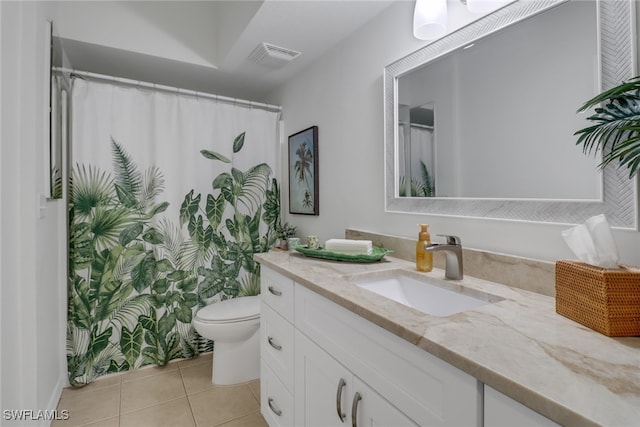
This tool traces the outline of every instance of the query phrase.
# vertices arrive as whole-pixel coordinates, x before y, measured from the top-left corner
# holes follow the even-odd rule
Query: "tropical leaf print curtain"
[[[196,309],[220,300],[259,293],[259,265],[252,260],[253,253],[266,251],[275,240],[274,228],[280,216],[280,196],[278,183],[273,173],[277,157],[277,133],[278,113],[219,103],[212,100],[97,82],[74,79],[71,101],[71,176],[69,190],[69,294],[67,340],[68,376],[72,385],[84,385],[101,375],[153,364],[164,365],[172,359],[190,357],[212,349],[213,343],[198,336],[191,324]]]

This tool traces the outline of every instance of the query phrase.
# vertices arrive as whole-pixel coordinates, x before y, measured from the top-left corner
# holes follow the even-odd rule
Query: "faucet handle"
[[[437,236],[446,238],[446,241],[448,245],[456,245],[461,246],[461,240],[458,236],[450,235],[438,234]]]

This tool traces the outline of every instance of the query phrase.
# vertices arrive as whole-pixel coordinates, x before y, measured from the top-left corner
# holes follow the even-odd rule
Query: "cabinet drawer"
[[[289,279],[282,275],[262,265],[261,270],[261,292],[262,300],[292,324],[294,316],[294,284],[293,280]]]
[[[261,412],[270,427],[294,427],[294,401],[293,397],[279,380],[262,358],[261,363]]]
[[[294,380],[293,372],[294,360],[294,329],[292,324],[288,322],[267,305],[263,303],[261,309],[261,326],[260,330],[261,338],[261,357],[269,366],[289,391],[293,394],[294,386],[293,387]]]

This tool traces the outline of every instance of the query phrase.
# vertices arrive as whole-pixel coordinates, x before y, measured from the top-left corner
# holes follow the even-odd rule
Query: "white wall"
[[[59,37],[72,39],[103,46],[171,59],[177,61],[214,68],[217,64],[216,24],[207,25],[215,21],[214,4],[197,2],[174,2],[162,1],[158,2],[102,1],[57,1],[51,16],[55,24]],[[193,25],[174,25],[176,18]]]
[[[60,256],[61,251],[66,252],[65,204],[62,200],[45,202],[42,219],[38,212],[38,196],[44,193],[44,180],[47,161],[44,154],[46,130],[45,121],[45,39],[46,5],[32,2],[0,2],[1,18],[1,89],[2,94],[0,148],[2,205],[0,235],[2,262],[0,295],[1,331],[1,408],[11,410],[35,410],[55,409],[61,389],[66,380],[65,341],[66,295],[66,256]],[[13,425],[3,418],[0,425]],[[48,425],[47,421],[33,423]]]
[[[318,234],[321,240],[343,236],[343,230],[348,227],[410,237],[417,237],[418,223],[429,222],[432,236],[439,234],[455,234],[460,236],[464,246],[552,261],[573,256],[559,234],[568,225],[424,215],[385,213],[384,208],[383,143],[383,99],[382,72],[384,67],[426,44],[413,38],[411,32],[413,2],[398,2],[306,70],[271,94],[269,102],[280,104],[284,107],[285,137],[312,125],[319,125],[320,199],[320,213],[318,217],[291,215],[286,219],[298,226],[301,235]],[[640,264],[640,236],[639,232],[616,230],[615,235],[623,262]],[[286,199],[287,187],[284,183],[282,195]],[[288,206],[285,200],[283,210],[288,213]]]

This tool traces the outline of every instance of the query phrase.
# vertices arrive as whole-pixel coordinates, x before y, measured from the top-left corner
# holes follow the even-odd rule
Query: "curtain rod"
[[[422,128],[424,129],[433,131],[434,130],[434,126],[429,125],[425,125],[417,123],[409,123],[410,127]],[[405,125],[408,123],[405,121],[399,121],[399,124],[401,125]]]
[[[129,79],[111,76],[89,72],[70,69],[59,67],[52,67],[53,72],[68,73],[74,75],[108,81],[128,85],[148,88],[162,91],[211,99],[224,102],[249,106],[278,112],[282,111],[282,106],[268,104],[218,95],[185,89]]]

